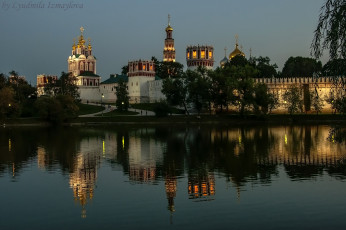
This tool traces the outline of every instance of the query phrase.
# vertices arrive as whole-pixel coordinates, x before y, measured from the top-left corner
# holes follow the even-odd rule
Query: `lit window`
[[[212,57],[212,53],[213,52],[209,51],[209,56],[210,60]]]
[[[147,69],[146,68],[145,64],[144,66],[143,64],[143,70]]]
[[[195,51],[193,51],[193,58],[196,58],[197,56],[197,52]]]
[[[201,58],[204,59],[205,57],[205,51],[201,51]]]
[[[190,57],[190,53],[188,51],[187,56],[188,60]]]
[[[150,66],[150,70],[153,70],[153,66],[151,64]]]

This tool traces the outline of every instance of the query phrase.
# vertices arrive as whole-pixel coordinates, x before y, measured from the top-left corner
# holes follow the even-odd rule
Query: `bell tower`
[[[164,44],[163,57],[163,61],[166,62],[175,62],[175,55],[174,40],[172,37],[173,29],[170,25],[170,15],[168,15],[168,25],[165,30],[166,32],[166,38]]]

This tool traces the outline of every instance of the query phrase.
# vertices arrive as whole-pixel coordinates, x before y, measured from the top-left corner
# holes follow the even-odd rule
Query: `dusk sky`
[[[186,67],[185,54],[186,46],[191,45],[205,44],[214,46],[215,67],[219,65],[219,61],[224,57],[224,48],[227,47],[227,56],[235,47],[235,34],[239,35],[239,43],[243,48],[244,52],[247,58],[251,47],[253,56],[269,56],[272,63],[277,63],[280,72],[286,60],[291,56],[299,56],[310,57],[310,46],[317,23],[321,7],[326,0],[169,0],[55,0],[0,0],[0,52],[1,56],[0,67],[0,72],[7,74],[10,70],[14,70],[25,76],[31,84],[36,84],[36,74],[51,74],[60,76],[61,71],[67,71],[67,59],[71,52],[73,38],[79,37],[81,25],[85,28],[84,37],[91,38],[93,52],[97,59],[97,74],[101,76],[103,81],[107,79],[111,73],[121,73],[121,67],[131,60],[150,59],[153,55],[161,61],[167,23],[167,15],[170,14],[176,51],[176,60]],[[82,8],[57,9],[55,4],[71,4],[77,4]],[[327,57],[323,57],[322,63],[327,62]],[[30,8],[18,8],[23,5]],[[27,5],[31,3],[37,5]]]

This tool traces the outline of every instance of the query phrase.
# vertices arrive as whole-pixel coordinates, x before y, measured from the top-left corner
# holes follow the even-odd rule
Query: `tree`
[[[322,55],[324,50],[327,49],[329,50],[329,54],[331,61],[339,58],[346,59],[346,0],[327,0],[321,8],[317,27],[314,33],[314,36],[311,47],[312,49],[312,53],[315,58],[320,58]]]
[[[301,57],[297,56],[299,57],[290,57],[285,63],[282,72],[282,77],[313,77],[315,73],[319,74],[321,72],[322,68],[322,63],[312,58]]]
[[[183,78],[179,77],[174,79],[168,78],[164,79],[163,82],[162,89],[162,93],[166,96],[167,100],[168,103],[173,106],[183,106],[186,114],[190,114],[189,113],[187,109],[187,87]]]
[[[80,95],[79,96],[78,87],[76,84],[77,80],[77,78],[75,77],[70,73],[61,72],[61,77],[54,83],[55,95],[68,95],[75,99],[76,100],[78,100]]]
[[[6,86],[7,82],[7,77],[2,73],[0,73],[0,89],[4,88]]]
[[[313,108],[316,112],[317,114],[321,112],[323,108],[324,105],[323,100],[318,94],[317,90],[315,89],[314,91],[310,92],[310,98],[311,104]]]
[[[163,62],[158,61],[156,57],[152,57],[151,60],[154,61],[155,66],[155,70],[156,74],[157,75],[161,78],[164,79],[172,77],[173,78],[181,77],[183,73],[183,66],[181,63],[177,62]]]
[[[240,115],[243,116],[246,110],[250,109],[250,108],[254,103],[254,84],[253,77],[257,75],[259,73],[258,72],[254,67],[249,65],[244,65],[246,66],[232,66],[229,70],[229,75],[231,79],[233,79],[230,84],[234,84],[235,91],[234,89],[231,96],[233,98],[232,102],[234,105],[239,107]]]
[[[346,59],[336,59],[334,60],[330,60],[323,66],[322,71],[323,76],[334,76],[339,77],[346,76]]]
[[[15,94],[14,90],[10,87],[2,87],[4,88],[0,89],[0,120],[2,120],[8,117],[14,116],[18,114],[19,110],[19,107],[15,100]]]
[[[270,62],[270,58],[268,57],[263,57],[261,56],[257,58],[253,58],[257,71],[258,69],[258,75],[255,77],[262,78],[268,78],[275,77],[277,76],[277,72],[276,69],[278,68],[276,64],[271,65]]]
[[[270,112],[278,106],[278,98],[272,93],[270,93],[269,94],[267,85],[263,83],[259,83],[255,85],[254,90],[255,94],[254,105],[255,113],[259,113],[266,114]]]
[[[303,102],[301,98],[301,94],[300,90],[297,86],[293,85],[283,94],[284,105],[287,109],[290,115],[291,115],[294,113],[296,113],[302,110],[302,108]]]
[[[127,75],[127,74],[129,71],[129,66],[128,65],[124,65],[122,68],[121,74],[123,75]]]
[[[209,105],[209,109],[210,107],[210,84],[211,86],[209,79],[205,74],[204,69],[199,69],[196,71],[187,70],[185,73],[186,83],[187,81],[188,98],[189,102],[191,102],[196,110],[197,110],[198,114],[200,114],[201,110]]]
[[[230,95],[232,95],[233,88],[229,86],[233,85],[235,84],[230,84],[230,80],[231,80],[227,75],[227,71],[229,67],[226,67],[222,68],[218,68],[214,71],[209,71],[208,75],[210,79],[211,83],[210,87],[211,99],[212,102],[214,107],[222,112],[223,108],[224,107],[228,108],[228,104],[229,104],[231,100]]]
[[[121,80],[116,88],[116,98],[117,96],[116,103],[117,109],[120,111],[127,111],[129,107],[129,98],[127,89],[126,82],[125,82]]]
[[[35,104],[35,106],[38,111],[39,116],[44,119],[52,123],[57,124],[67,121],[73,118],[77,117],[78,107],[75,103],[74,99],[72,96],[68,95],[59,95],[55,97],[42,96],[38,98]]]

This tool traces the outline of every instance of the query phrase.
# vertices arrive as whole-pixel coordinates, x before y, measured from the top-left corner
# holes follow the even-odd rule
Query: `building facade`
[[[76,84],[78,88],[82,101],[98,101],[100,97],[100,93],[99,86],[101,81],[101,77],[96,74],[96,58],[93,54],[91,43],[91,39],[88,39],[88,45],[87,45],[83,35],[84,31],[84,27],[80,27],[80,35],[78,39],[78,43],[76,45],[75,40],[72,46],[72,52],[67,61],[68,63],[68,72],[72,73],[72,76],[76,77]]]
[[[163,59],[164,62],[175,62],[175,51],[174,40],[172,36],[173,30],[173,29],[170,25],[170,15],[168,15],[168,25],[165,30],[166,32],[166,38],[164,42]]]
[[[204,67],[207,69],[213,69],[214,61],[214,56],[213,54],[214,50],[213,46],[202,46],[196,45],[198,46],[188,46],[186,49],[186,59],[188,70],[197,70],[198,67]]]

